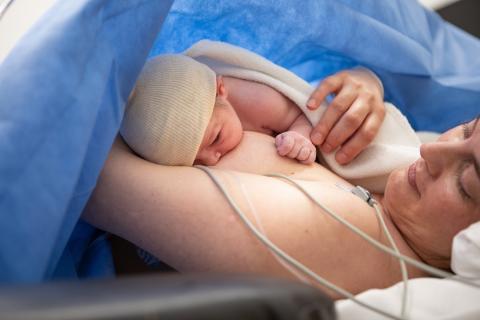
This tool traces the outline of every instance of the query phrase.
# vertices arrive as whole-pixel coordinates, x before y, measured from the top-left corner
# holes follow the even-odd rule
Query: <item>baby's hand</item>
[[[275,141],[277,151],[279,155],[288,157],[292,159],[296,159],[300,162],[304,164],[310,164],[314,162],[316,158],[316,148],[309,139],[297,132],[293,131],[286,131],[276,136]]]
[[[316,145],[321,145],[321,150],[328,153],[340,147],[335,156],[338,163],[347,164],[355,158],[376,136],[385,116],[385,109],[383,101],[383,88],[378,78],[365,69],[352,69],[354,70],[343,71],[326,78],[310,96],[307,107],[312,110],[318,108],[328,95],[334,93],[335,97],[328,107],[320,120],[311,133],[312,142]]]

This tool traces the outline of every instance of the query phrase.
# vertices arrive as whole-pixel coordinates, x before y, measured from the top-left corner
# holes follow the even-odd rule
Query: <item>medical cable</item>
[[[335,185],[341,189],[345,191],[349,192],[359,197],[363,200],[369,205],[375,209],[375,213],[381,225],[383,231],[386,235],[391,246],[397,254],[401,254],[387,227],[384,220],[381,208],[378,206],[378,202],[372,197],[370,192],[361,186],[357,186],[353,188],[348,188],[340,184],[336,183]],[[401,315],[404,319],[406,316],[406,308],[408,293],[408,273],[405,261],[399,259],[402,277],[403,284],[403,288],[401,308]]]
[[[400,267],[403,283],[402,301],[401,306],[401,314],[402,318],[406,318],[406,309],[408,293],[408,273],[405,261],[399,258]],[[381,224],[383,230],[386,235],[391,246],[397,254],[401,254],[387,227],[385,222],[380,208],[376,200],[372,200],[372,206],[375,210],[377,217]]]
[[[231,174],[240,187],[242,193],[250,211],[254,217],[260,231],[262,233],[265,235],[267,234],[261,222],[261,220],[255,208],[251,202],[248,196],[244,185],[242,182],[234,172],[231,172]],[[277,255],[270,250],[269,251],[275,259],[299,280],[304,283],[311,285],[311,281],[309,281],[306,277],[291,266]]]
[[[348,222],[348,221],[337,215],[331,210],[317,201],[311,194],[295,181],[287,176],[279,174],[270,174],[269,176],[282,178],[289,181],[305,194],[309,198],[333,218],[348,227],[349,229],[363,238],[368,242],[380,250],[385,252],[399,259],[403,260],[408,264],[412,265],[430,274],[443,278],[447,278],[453,281],[456,281],[475,288],[480,289],[480,285],[470,280],[479,280],[475,278],[468,278],[450,273],[440,269],[431,266],[402,254],[398,254],[390,248],[372,238],[360,229]]]
[[[211,170],[203,166],[195,166],[206,172],[225,197],[231,206],[245,224],[254,234],[261,241],[272,251],[291,265],[307,275],[320,284],[364,307],[368,309],[393,319],[404,319],[367,304],[355,298],[355,296],[318,275],[271,243],[269,239],[258,231],[245,216],[241,210],[229,195],[222,184],[220,183]],[[289,181],[321,208],[329,214],[333,218],[343,224],[366,240],[371,244],[381,250],[395,257],[419,268],[429,273],[468,285],[480,289],[480,285],[469,281],[463,277],[455,275],[417,261],[409,257],[397,253],[390,248],[378,242],[356,227],[334,213],[329,209],[321,204],[307,191],[303,187],[293,180],[286,176],[277,174],[272,174],[267,176],[283,178]]]
[[[404,320],[405,319],[363,302],[355,297],[353,294],[323,278],[295,259],[279,248],[273,243],[252,224],[230,196],[222,184],[210,169],[204,166],[197,165],[195,167],[200,169],[208,175],[224,196],[232,208],[238,215],[242,221],[259,240],[271,251],[290,265],[308,276],[321,285],[339,294],[372,311],[392,319]]]
[[[400,254],[400,252],[386,225],[385,221],[383,217],[382,211],[378,204],[378,202],[372,197],[370,192],[361,186],[357,186],[351,189],[349,189],[339,184],[335,185],[339,187],[344,190],[348,191],[364,200],[368,205],[374,208],[377,218],[380,222],[383,232],[386,235],[390,245],[397,254]],[[402,277],[403,285],[403,290],[401,302],[401,317],[404,318],[406,317],[406,308],[408,293],[408,273],[405,261],[399,259],[401,273]]]

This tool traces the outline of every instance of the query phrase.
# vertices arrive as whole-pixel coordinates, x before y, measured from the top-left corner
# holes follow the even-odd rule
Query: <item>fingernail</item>
[[[323,141],[323,137],[321,133],[317,132],[313,134],[311,138],[313,144],[318,145],[322,143]]]
[[[315,100],[313,99],[309,99],[307,103],[307,107],[310,108],[314,108],[315,106]]]
[[[322,151],[326,152],[327,153],[331,152],[332,150],[332,146],[327,143],[325,143],[322,147]]]
[[[342,164],[346,163],[347,159],[347,155],[346,154],[342,152],[339,152],[336,154],[336,158],[339,163]]]

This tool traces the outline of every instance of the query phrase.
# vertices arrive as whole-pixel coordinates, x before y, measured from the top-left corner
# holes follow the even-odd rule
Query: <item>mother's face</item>
[[[456,233],[473,223],[480,220],[480,121],[477,119],[443,133],[436,142],[424,144],[420,148],[421,157],[409,167],[394,171],[389,178],[385,193],[384,201],[385,208],[390,214],[394,222],[414,250],[427,262],[438,267],[448,268],[451,251],[452,240]]]

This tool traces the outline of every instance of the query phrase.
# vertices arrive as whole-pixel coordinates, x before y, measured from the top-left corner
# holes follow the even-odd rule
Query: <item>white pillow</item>
[[[480,222],[478,222],[473,224],[466,229],[461,231],[454,237],[452,251],[451,268],[456,274],[467,277],[473,277],[480,278]]]
[[[425,320],[476,320],[480,319],[480,290],[449,279],[423,278],[409,279],[408,291],[407,318],[414,320],[418,319]],[[395,315],[400,316],[401,305],[403,290],[403,282],[399,283],[389,288],[383,289],[374,289],[366,291],[356,296],[356,298],[368,304]],[[357,304],[350,300],[340,300],[335,303],[338,320],[384,320],[391,319],[373,312]]]

